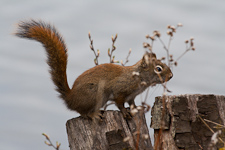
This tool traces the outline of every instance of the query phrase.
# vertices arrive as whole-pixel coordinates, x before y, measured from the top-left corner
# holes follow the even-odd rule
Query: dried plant
[[[112,44],[112,48],[110,48],[112,49],[108,48],[108,55],[110,60],[108,61],[111,63],[118,63],[120,62],[122,66],[123,66],[127,65],[125,64],[129,62],[129,57],[131,53],[131,49],[130,48],[128,54],[124,63],[123,63],[122,59],[121,61],[115,60],[115,55],[113,55],[113,53],[116,49],[115,43],[118,36],[118,34],[116,34],[114,38],[114,36],[111,36]],[[94,53],[95,57],[94,61],[95,65],[99,65],[98,58],[100,54],[100,52],[98,48],[97,50],[97,54],[96,52],[93,45],[93,40],[92,40],[90,32],[88,34],[90,42],[90,48]]]
[[[142,121],[140,121],[140,117],[141,118],[143,117],[145,113],[147,113],[150,109],[151,108],[150,105],[146,104],[147,103],[142,103],[142,106],[133,107],[135,106],[133,105],[131,105],[130,109],[130,113],[131,115],[134,119],[134,121],[136,125],[136,131],[132,133],[132,137],[128,137],[130,136],[124,138],[123,141],[124,142],[126,142],[132,139],[133,139],[134,147],[135,145],[135,150],[138,150],[139,149],[139,145],[140,143],[138,142],[146,140],[150,138],[148,134],[141,134]],[[139,116],[136,116],[137,115]]]
[[[170,48],[171,42],[173,39],[174,35],[176,32],[178,28],[184,26],[180,23],[179,22],[176,26],[168,25],[167,28],[167,35],[169,36],[169,40],[167,46],[165,43],[161,38],[161,33],[158,31],[154,31],[152,36],[148,35],[146,35],[146,38],[151,40],[151,44],[146,42],[143,43],[143,47],[152,52],[153,48],[153,42],[157,39],[159,40],[166,52],[167,61],[167,65],[170,67],[172,67],[172,65],[177,66],[178,62],[179,59],[186,53],[191,50],[195,51],[193,50],[195,50],[193,39],[194,41],[194,38],[190,38],[190,40],[187,40],[185,41],[186,45],[186,49],[174,62],[173,55],[170,54]],[[165,57],[164,57],[160,60],[165,60]]]
[[[52,144],[52,143],[48,135],[44,133],[42,133],[43,137],[44,135],[47,141],[45,141],[45,144],[54,148],[55,150],[59,150],[61,144],[57,142],[56,141],[56,146]]]
[[[151,37],[149,34],[145,37],[151,41],[152,42],[144,42],[142,46],[150,52],[153,52],[153,45],[157,38],[163,46],[163,47],[166,52],[166,57],[162,57],[161,60],[166,60],[167,58],[167,64],[170,68],[174,65],[175,66],[177,66],[178,62],[179,59],[185,55],[188,51],[192,50],[194,51],[195,49],[193,39],[194,41],[194,38],[190,38],[190,39],[185,41],[186,45],[186,49],[174,62],[173,55],[170,54],[170,49],[171,43],[176,32],[178,28],[182,27],[183,25],[180,23],[179,22],[176,26],[168,25],[167,28],[167,35],[169,36],[169,40],[166,46],[165,42],[161,39],[161,33],[158,31],[153,31],[153,35]],[[156,138],[155,145],[155,149],[161,149],[161,144],[162,142],[160,137],[161,137],[163,129],[164,124],[163,119],[165,115],[166,98],[167,92],[171,92],[172,91],[168,90],[167,85],[166,87],[167,82],[163,83],[163,81],[162,84],[163,88],[162,101],[162,107],[163,107],[161,119],[161,128],[159,131],[158,137]],[[159,73],[158,75],[159,77],[161,81],[162,81],[162,78]],[[147,97],[147,94],[146,95]]]
[[[119,63],[119,61],[115,60],[115,56],[112,56],[113,53],[116,49],[115,42],[117,38],[118,35],[116,33],[115,37],[111,36],[112,42],[112,46],[111,51],[109,47],[108,51],[108,55],[110,59],[110,63]]]
[[[194,41],[193,43],[194,38],[190,38],[190,39],[185,41],[186,47],[185,51],[174,61],[173,57],[174,56],[170,54],[170,49],[171,43],[178,28],[184,26],[180,23],[178,23],[176,27],[171,25],[167,26],[167,35],[169,36],[169,40],[167,44],[167,46],[161,38],[161,33],[158,31],[154,31],[152,36],[146,34],[146,38],[150,40],[152,42],[145,42],[143,43],[143,47],[147,49],[147,51],[151,52],[152,54],[153,50],[153,46],[154,42],[158,39],[163,46],[166,52],[166,57],[162,57],[161,60],[167,60],[167,64],[171,69],[172,65],[177,66],[178,62],[179,59],[184,56],[187,52],[191,50],[195,50],[194,45]],[[160,137],[161,137],[163,129],[164,124],[163,119],[165,115],[166,98],[167,92],[171,92],[167,87],[167,82],[163,83],[163,80],[160,74],[157,75],[160,79],[162,83],[163,88],[162,101],[163,108],[162,113],[162,118],[161,127],[162,127],[159,132],[159,135],[156,140],[155,145],[155,149],[161,149],[161,146],[160,146],[162,142]],[[143,115],[148,112],[150,111],[151,106],[146,103],[149,91],[149,87],[143,101],[142,99],[142,106],[137,108],[131,107],[130,110],[130,115],[135,116],[139,111],[143,112],[140,114]],[[135,145],[135,149],[138,150],[139,141],[141,137],[145,137],[144,135],[140,135],[141,122],[136,118],[135,123],[136,121],[137,129],[136,127],[136,132],[132,133],[136,135],[136,140],[134,141]],[[116,40],[117,36],[116,34],[115,39],[112,35],[112,50],[108,49],[108,54],[110,58],[110,62],[113,63],[114,61],[115,56],[112,57],[112,53],[114,52],[116,48],[114,44]],[[125,65],[129,60],[128,59],[130,55],[131,51],[131,49],[130,49],[125,62],[121,61],[121,65]],[[134,79],[138,79],[139,73],[137,72],[133,72]],[[130,137],[127,137],[123,140],[126,141],[130,139]],[[140,83],[139,87],[144,86],[144,83]],[[106,108],[109,105],[106,105],[105,110]]]
[[[216,125],[216,128],[219,128],[217,127],[224,129],[225,129],[225,126],[215,122],[205,119],[204,119],[199,115],[197,116],[205,125],[213,134],[212,138],[211,136],[211,142],[210,140],[209,146],[210,150],[213,150],[215,145],[216,145],[218,141],[222,142],[224,145],[223,149],[224,147],[225,149],[225,141],[221,138],[218,136],[222,134],[222,132],[223,131],[219,130],[215,132],[206,122],[212,123],[212,124]]]
[[[186,49],[176,60],[175,62],[174,60],[174,65],[177,66],[177,62],[180,58],[184,56],[184,53],[185,55],[188,51],[193,50],[194,52],[195,49],[193,40],[195,39],[192,37],[190,39],[185,41],[186,45]]]
[[[125,62],[124,64],[122,60],[120,61],[122,66],[123,66],[127,65],[125,64],[129,62],[129,57],[131,53],[131,49],[129,49],[129,51],[125,61]]]
[[[192,50],[194,51],[195,49],[193,39],[194,41],[194,38],[190,38],[190,39],[185,41],[186,47],[185,51],[176,59],[174,60],[173,56],[170,52],[170,46],[175,34],[179,28],[183,26],[180,22],[176,26],[168,25],[166,34],[169,36],[169,40],[167,44],[161,39],[161,34],[158,30],[153,31],[153,36],[147,35],[146,34],[146,38],[151,41],[149,42],[145,42],[143,43],[143,47],[148,51],[152,53],[153,51],[153,46],[154,42],[158,39],[166,52],[166,57],[162,57],[161,60],[166,60],[167,64],[171,69],[172,65],[177,66],[178,62],[188,51]],[[136,107],[132,107],[132,105],[130,109],[130,113],[133,117],[134,116],[140,111],[141,111],[141,116],[150,111],[151,107],[151,106],[146,103],[149,91],[149,87],[143,101],[142,99],[142,106]],[[136,132],[133,133],[133,137],[135,134],[136,140],[134,141],[135,145],[135,149],[138,150],[138,147],[140,138],[149,138],[145,135],[140,135],[141,123],[137,117],[135,121],[137,126]],[[162,101],[163,108],[162,113],[162,120],[161,118],[162,121],[165,115],[165,104],[167,92],[171,92],[167,87],[167,82],[163,83],[163,80],[160,74],[157,75],[160,79],[162,83],[163,88]],[[113,53],[116,49],[115,43],[118,36],[117,33],[116,35],[111,37],[112,41],[112,46],[111,50],[109,47],[108,51],[108,55],[110,59],[110,63],[119,63],[119,61],[115,60],[115,55],[114,57]],[[94,61],[97,66],[98,64],[98,59],[100,52],[98,49],[96,54],[96,52],[93,45],[93,41],[89,32],[88,36],[89,36],[91,50],[94,52],[95,57]],[[160,147],[160,143],[162,143],[161,138],[160,139],[163,129],[163,120],[161,123],[161,127],[162,127],[159,132],[159,134],[155,142],[155,149],[161,149]],[[120,62],[122,66],[126,66],[124,65],[129,61],[129,57],[131,53],[131,49],[130,49],[124,63],[123,63],[122,59]],[[134,80],[136,76],[138,80],[139,73],[133,72]],[[104,110],[110,105],[114,103],[110,103],[105,105]],[[127,136],[124,140],[125,142],[131,138]],[[139,86],[143,86],[146,84],[141,82]],[[50,141],[49,145],[52,145]]]
[[[94,61],[95,65],[96,65],[100,64],[98,62],[98,58],[100,54],[100,52],[98,48],[97,50],[97,54],[96,52],[93,45],[93,40],[92,40],[90,32],[89,31],[88,35],[90,42],[90,48],[94,53],[95,57]]]

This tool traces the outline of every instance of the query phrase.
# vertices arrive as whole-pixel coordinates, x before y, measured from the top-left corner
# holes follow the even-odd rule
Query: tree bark
[[[225,96],[207,95],[199,95],[194,95],[169,96],[161,97],[156,97],[156,99],[152,111],[151,126],[154,130],[154,136],[155,140],[154,145],[154,149],[179,150],[194,150],[205,149],[203,150],[212,149],[217,149],[223,147],[223,143],[219,140],[216,145],[213,145],[211,138],[214,132],[215,132],[222,128],[208,121],[210,121],[224,125],[225,125]],[[221,135],[223,140],[225,139],[224,127]],[[213,132],[209,129],[210,127],[213,131]]]
[[[68,120],[66,124],[69,144],[71,150],[117,150],[130,149],[149,150],[153,150],[153,148],[150,140],[148,126],[147,128],[145,117],[143,111],[139,111],[133,118],[129,120],[125,120],[122,115],[119,111],[107,111],[103,113],[104,118],[102,122],[97,123],[93,123],[91,120],[85,119],[81,117],[75,118]]]

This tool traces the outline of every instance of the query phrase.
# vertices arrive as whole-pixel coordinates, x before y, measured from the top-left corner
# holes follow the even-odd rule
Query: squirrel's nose
[[[173,77],[173,73],[170,73],[169,75],[169,79],[171,79]]]

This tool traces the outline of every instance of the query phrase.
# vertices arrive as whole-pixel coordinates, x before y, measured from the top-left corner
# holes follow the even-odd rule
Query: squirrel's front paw
[[[127,119],[131,119],[132,117],[130,113],[130,110],[129,109],[125,109],[125,108],[121,110],[121,112],[124,118]]]

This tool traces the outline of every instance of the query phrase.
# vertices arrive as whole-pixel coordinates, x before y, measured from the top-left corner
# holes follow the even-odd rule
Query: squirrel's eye
[[[161,73],[163,69],[162,68],[162,67],[158,65],[156,66],[154,71],[156,72],[154,73]]]

